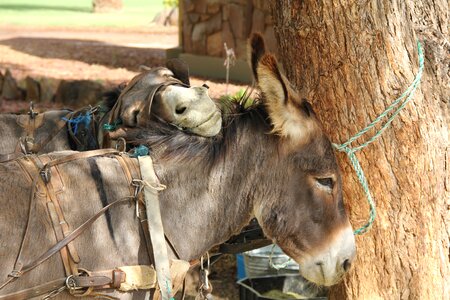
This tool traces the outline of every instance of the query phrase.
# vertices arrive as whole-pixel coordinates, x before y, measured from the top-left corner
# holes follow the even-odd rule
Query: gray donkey
[[[223,132],[217,139],[210,139],[185,133],[165,123],[156,123],[143,130],[129,129],[135,141],[151,147],[158,177],[168,188],[160,193],[161,210],[165,232],[168,239],[180,258],[186,261],[194,260],[242,229],[252,217],[256,217],[266,236],[276,243],[301,266],[301,275],[316,284],[329,286],[338,282],[349,269],[355,256],[355,242],[352,229],[344,208],[341,177],[331,143],[325,135],[310,105],[302,100],[280,72],[274,56],[265,52],[262,37],[255,34],[251,40],[251,57],[252,69],[262,92],[261,102],[249,107],[236,103],[224,117]],[[6,280],[14,266],[21,248],[20,261],[28,264],[56,243],[46,202],[46,185],[37,174],[35,197],[30,200],[31,187],[24,164],[37,164],[56,159],[66,159],[71,153],[62,152],[39,157],[26,157],[0,165],[0,236],[0,280]],[[74,229],[98,211],[117,200],[131,196],[130,183],[117,155],[69,161],[55,166],[51,174],[59,174],[58,197],[68,225]],[[78,266],[88,272],[112,269],[116,267],[149,264],[147,250],[133,203],[127,200],[109,210],[72,242],[79,255]],[[16,292],[51,281],[64,275],[64,268],[59,255],[54,255],[34,269],[22,275],[18,272],[11,274],[19,277],[0,291],[0,295]],[[145,299],[142,291],[124,293],[109,289],[97,291],[97,295],[127,299]],[[57,299],[70,299],[68,291],[56,286]]]

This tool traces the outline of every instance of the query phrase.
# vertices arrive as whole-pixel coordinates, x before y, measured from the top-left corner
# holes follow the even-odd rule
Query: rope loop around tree
[[[422,77],[424,65],[424,55],[421,43],[417,41],[419,69],[414,80],[404,92],[376,118],[369,124],[345,142],[341,144],[332,144],[338,151],[346,153],[362,187],[366,196],[370,209],[368,221],[361,227],[355,230],[353,234],[357,235],[364,234],[370,229],[374,222],[376,217],[376,206],[370,191],[367,180],[355,153],[373,143],[390,125],[394,119],[413,97],[416,90],[420,83]],[[383,121],[387,116],[388,118],[382,126],[378,131],[364,142],[356,146],[352,147],[351,144],[367,133],[379,123]],[[393,111],[389,118],[388,114]]]

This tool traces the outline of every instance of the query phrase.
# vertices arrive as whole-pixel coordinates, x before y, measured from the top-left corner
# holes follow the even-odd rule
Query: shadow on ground
[[[114,45],[94,40],[64,39],[48,38],[19,37],[0,41],[0,45],[8,46],[12,49],[18,51],[43,58],[75,60],[91,64],[96,64],[116,68],[125,68],[133,71],[137,71],[140,65],[155,66],[164,64],[165,60],[165,49],[155,48],[140,48]]]

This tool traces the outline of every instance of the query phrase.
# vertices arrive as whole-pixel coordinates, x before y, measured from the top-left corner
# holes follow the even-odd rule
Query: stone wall
[[[225,57],[224,43],[226,43],[228,48],[233,48],[237,58],[246,59],[246,50],[247,40],[252,32],[260,32],[264,36],[269,50],[273,52],[277,53],[277,46],[273,28],[273,23],[268,1],[262,0],[180,0],[181,15],[182,21],[182,42],[183,52],[198,55],[206,55],[216,57]]]

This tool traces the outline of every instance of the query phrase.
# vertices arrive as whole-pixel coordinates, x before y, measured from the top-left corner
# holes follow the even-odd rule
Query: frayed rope
[[[90,125],[92,118],[91,112],[89,110],[85,115],[81,114],[75,118],[71,119],[69,119],[64,117],[61,119],[69,123],[72,127],[74,135],[76,135],[78,130],[78,125],[80,124],[84,124],[86,128],[87,127]]]

